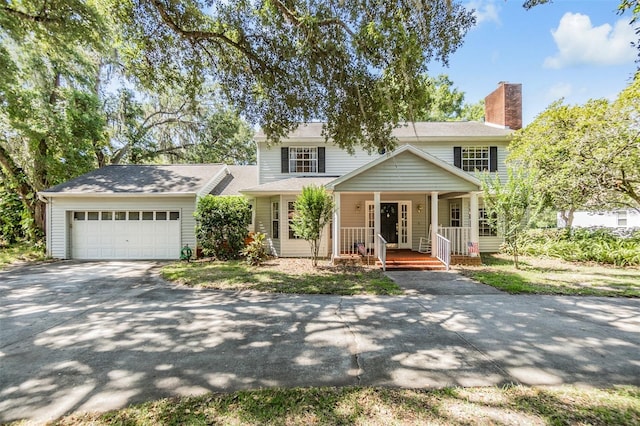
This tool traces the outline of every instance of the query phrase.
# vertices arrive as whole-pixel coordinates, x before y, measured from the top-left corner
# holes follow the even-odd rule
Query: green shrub
[[[207,195],[199,200],[194,215],[197,221],[196,232],[198,243],[202,246],[204,255],[214,257],[220,260],[238,259],[244,246],[244,240],[248,233],[247,229],[251,221],[251,209],[246,199],[241,196],[217,196]]]
[[[1,182],[0,187],[0,245],[11,245],[22,240],[27,236],[23,224],[23,219],[26,214],[24,207],[20,198],[14,191],[5,184]]]
[[[627,238],[617,235],[614,231],[604,228],[579,228],[572,231],[564,229],[532,229],[521,235],[521,253],[527,255],[560,258],[568,261],[593,262],[623,266],[640,266],[640,230],[635,231]]]
[[[259,266],[267,259],[269,255],[265,244],[266,234],[258,232],[253,236],[253,240],[241,251],[241,255],[245,256],[245,261],[250,265],[255,266]]]

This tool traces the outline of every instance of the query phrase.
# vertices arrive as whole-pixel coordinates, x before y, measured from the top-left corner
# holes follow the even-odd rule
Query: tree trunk
[[[29,237],[33,239],[38,238],[44,234],[45,226],[45,214],[46,210],[44,204],[36,199],[36,190],[32,184],[30,184],[27,176],[23,169],[17,166],[13,159],[0,143],[0,166],[4,169],[4,174],[13,184],[24,206],[30,215],[34,222],[35,228],[29,233]]]

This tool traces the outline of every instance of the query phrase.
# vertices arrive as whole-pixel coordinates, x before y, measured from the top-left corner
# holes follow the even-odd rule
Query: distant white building
[[[596,227],[619,228],[625,228],[640,227],[640,213],[632,209],[627,210],[607,211],[594,212],[592,211],[578,211],[574,213],[574,217],[572,227]],[[567,227],[565,222],[558,212],[557,219],[557,226],[561,228]]]

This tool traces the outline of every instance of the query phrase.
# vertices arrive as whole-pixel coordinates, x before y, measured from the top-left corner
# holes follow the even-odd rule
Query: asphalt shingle
[[[217,174],[226,166],[219,164],[201,164],[199,165],[112,165],[100,168],[71,180],[48,189],[43,193],[77,194],[92,193],[115,194],[129,194],[144,193],[148,194],[177,193],[196,193],[202,188]]]

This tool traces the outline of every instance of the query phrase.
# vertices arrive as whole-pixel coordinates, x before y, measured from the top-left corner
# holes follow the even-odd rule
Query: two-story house
[[[475,172],[486,170],[506,177],[505,156],[512,132],[522,126],[521,84],[500,83],[498,88],[486,98],[486,122],[432,122],[410,123],[393,131],[399,143],[393,152],[367,154],[363,150],[351,155],[321,137],[322,123],[311,123],[301,126],[276,146],[269,145],[262,133],[256,136],[258,152],[258,184],[240,191],[254,202],[255,230],[267,234],[273,253],[283,257],[309,256],[308,244],[295,236],[290,226],[295,199],[305,185],[323,185],[334,195],[335,209],[332,226],[325,231],[321,255],[335,258],[354,253],[375,253],[383,242],[389,248],[428,251],[439,234],[451,242],[451,253],[464,256],[474,256],[478,251],[495,252],[503,241],[488,224],[481,196],[481,185]]]
[[[196,246],[193,214],[198,198],[209,193],[217,195],[242,194],[250,199],[253,210],[252,230],[266,234],[273,254],[283,257],[309,256],[308,243],[295,237],[290,227],[295,199],[305,185],[323,185],[334,196],[335,208],[332,224],[324,232],[321,254],[335,259],[356,253],[377,255],[383,247],[420,251],[435,251],[442,237],[450,242],[450,253],[471,257],[478,252],[496,252],[503,240],[488,226],[476,170],[485,170],[506,176],[504,160],[512,132],[522,126],[521,84],[500,83],[498,88],[486,97],[486,122],[440,122],[410,123],[393,131],[399,143],[395,151],[380,153],[355,152],[352,156],[323,138],[320,123],[303,124],[277,146],[269,145],[262,133],[256,135],[258,165],[254,166],[199,165],[133,166],[108,166],[39,193],[39,197],[47,203],[47,249],[50,256],[61,258],[96,259],[175,259],[185,244]]]

